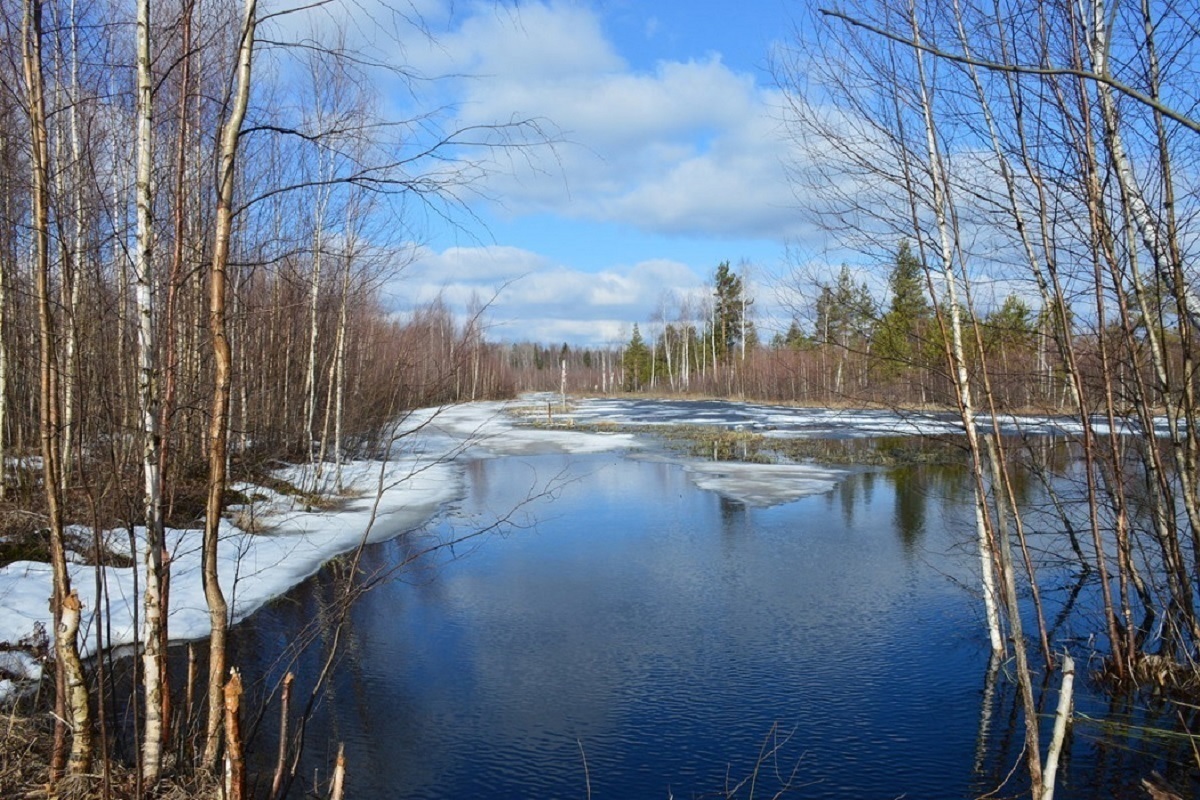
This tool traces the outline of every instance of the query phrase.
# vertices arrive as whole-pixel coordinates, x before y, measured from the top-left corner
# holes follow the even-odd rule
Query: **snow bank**
[[[235,622],[317,571],[324,562],[364,541],[381,541],[421,525],[461,491],[460,473],[452,463],[407,457],[385,465],[364,462],[350,465],[344,471],[357,497],[332,511],[298,511],[283,507],[280,498],[270,498],[268,509],[259,509],[259,522],[268,528],[266,533],[250,534],[224,519],[220,527],[219,576]],[[94,651],[96,643],[95,608],[108,608],[101,638],[105,646],[127,644],[133,641],[134,580],[135,568],[106,568],[100,576],[96,567],[76,564],[70,565],[71,580],[85,607],[80,640],[86,654]],[[198,639],[208,634],[208,614],[201,583],[201,530],[168,530],[167,541],[171,557],[170,631],[173,639]],[[31,633],[39,623],[49,631],[52,623],[48,603],[52,584],[49,564],[16,562],[0,569],[0,641],[15,642]],[[135,529],[138,551],[143,549],[145,529]],[[144,566],[138,563],[137,587],[145,586]],[[377,487],[380,491],[376,520],[370,525]],[[97,580],[102,584],[103,603],[97,603]]]
[[[572,431],[517,428],[513,415],[541,399],[516,403],[487,402],[422,410],[409,415],[397,428],[396,457],[387,464],[360,461],[343,467],[343,480],[355,498],[329,512],[297,510],[294,500],[264,488],[242,484],[232,487],[255,499],[251,506],[230,508],[229,517],[259,532],[251,533],[224,519],[220,526],[219,575],[235,623],[316,572],[328,559],[366,542],[386,540],[424,524],[463,489],[461,457],[502,456],[549,452],[588,453],[635,447],[634,437],[624,434],[607,435]],[[107,616],[100,630],[103,647],[132,643],[134,610],[141,603],[133,588],[144,586],[144,529],[134,529],[139,563],[136,568],[106,568],[101,575],[94,566],[70,564],[71,584],[79,593],[85,609],[80,642],[87,655],[95,651],[97,640],[95,608],[105,607]],[[171,591],[169,629],[174,640],[187,640],[208,636],[208,614],[201,581],[202,530],[170,530],[166,532],[171,561]],[[51,570],[48,564],[22,561],[0,568],[0,642],[15,642],[29,635],[39,623],[50,631]],[[302,466],[283,470],[279,476],[297,486],[309,486],[313,481]],[[115,552],[129,553],[128,534],[121,530],[104,534]],[[371,525],[372,508],[378,494],[377,517]]]
[[[424,411],[411,415],[405,424],[421,431],[422,435],[442,436],[451,441],[467,443],[472,455],[496,457],[545,453],[584,454],[636,448],[641,444],[633,434],[585,432],[559,428],[516,427],[516,419],[524,422],[546,418],[547,400],[545,395],[529,395],[516,402],[481,402]],[[561,413],[554,401],[550,400],[553,419],[559,421],[573,418],[570,414]]]

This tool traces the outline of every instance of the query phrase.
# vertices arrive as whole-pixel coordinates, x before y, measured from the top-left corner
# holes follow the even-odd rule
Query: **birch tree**
[[[164,733],[162,717],[164,681],[162,585],[164,537],[162,513],[158,350],[153,299],[153,218],[154,196],[152,183],[153,155],[153,83],[151,71],[150,0],[138,0],[136,28],[137,122],[136,190],[137,238],[134,263],[138,325],[139,398],[143,440],[142,461],[144,493],[146,583],[144,590],[143,645],[143,676],[145,691],[142,760],[143,778],[151,788],[158,782]]]
[[[42,39],[42,0],[25,0],[22,31],[22,53],[31,146],[33,255],[38,315],[40,378],[40,434],[42,450],[42,479],[44,484],[54,589],[51,604],[54,618],[57,686],[56,701],[55,750],[51,766],[51,783],[60,775],[65,754],[65,727],[69,722],[71,743],[67,767],[71,775],[82,775],[90,769],[92,736],[89,699],[76,637],[80,622],[80,600],[73,591],[67,566],[63,510],[61,456],[61,418],[62,400],[56,340],[55,318],[52,310],[50,264],[50,209],[49,144],[43,76]]]
[[[220,582],[217,556],[223,507],[223,497],[227,482],[227,455],[232,373],[232,360],[227,328],[226,303],[231,236],[234,210],[233,199],[237,177],[239,140],[249,101],[257,19],[257,0],[246,0],[236,51],[236,68],[228,113],[220,127],[217,173],[217,199],[210,278],[209,323],[215,369],[209,432],[209,468],[204,540],[203,578],[210,619],[208,686],[208,718],[202,766],[209,772],[216,766],[220,751],[223,717],[228,607]]]

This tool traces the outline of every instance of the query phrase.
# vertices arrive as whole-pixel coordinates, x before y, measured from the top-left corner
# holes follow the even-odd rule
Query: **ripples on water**
[[[534,484],[568,469],[575,480],[527,513],[536,526],[489,538],[460,559],[432,558],[371,592],[355,607],[346,656],[310,728],[311,753],[301,775],[326,770],[334,741],[346,742],[351,797],[368,798],[583,798],[611,799],[689,797],[715,793],[749,775],[773,725],[786,737],[777,764],[786,775],[796,766],[797,796],[807,798],[973,797],[996,786],[1019,755],[1020,735],[1009,689],[1000,691],[982,750],[979,743],[988,649],[976,601],[965,587],[973,585],[972,522],[944,484],[913,471],[851,474],[832,492],[769,508],[752,508],[695,488],[678,465],[603,456],[482,460],[471,467],[469,493],[438,536],[505,511]],[[278,679],[275,658],[301,625],[319,618],[329,590],[329,571],[236,629],[234,658],[252,679]],[[367,571],[387,569],[422,545],[411,538],[375,546],[364,563]],[[300,686],[316,672],[319,654],[313,651],[300,666]],[[756,796],[770,796],[780,781],[763,773]],[[1067,786],[1058,798],[1101,796]],[[270,711],[258,736],[272,743]],[[1073,768],[1087,770],[1083,754]]]

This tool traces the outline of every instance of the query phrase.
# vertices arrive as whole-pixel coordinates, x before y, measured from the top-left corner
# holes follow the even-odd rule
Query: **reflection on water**
[[[799,759],[798,797],[973,797],[997,787],[1020,757],[1020,728],[1011,686],[992,662],[971,587],[973,530],[962,472],[933,466],[849,474],[832,492],[769,508],[752,507],[696,488],[678,465],[602,456],[480,460],[468,468],[469,493],[440,530],[373,546],[360,566],[364,575],[383,575],[429,545],[506,511],[533,486],[565,471],[573,478],[550,500],[520,510],[515,519],[529,526],[419,559],[364,597],[353,610],[344,655],[309,728],[310,749],[300,773],[306,786],[325,774],[338,742],[346,742],[351,797],[369,798],[566,797],[593,798],[690,797],[717,791],[751,772],[762,741],[775,723],[792,734],[780,761],[786,771]],[[297,697],[304,697],[331,639],[337,567],[332,567],[234,630],[234,657],[262,699],[283,673],[279,654],[311,640],[298,665]],[[1058,798],[1108,796],[1115,783],[1092,778],[1087,747],[1077,747]],[[270,775],[277,712],[270,710],[255,731],[260,772]]]
[[[925,527],[926,509],[928,498],[924,484],[922,472],[914,469],[893,470],[890,475],[893,482],[895,503],[894,520],[897,532],[902,540],[906,554],[912,554],[918,546]]]

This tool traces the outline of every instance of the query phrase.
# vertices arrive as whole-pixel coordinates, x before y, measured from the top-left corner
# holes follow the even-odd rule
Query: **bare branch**
[[[1200,133],[1200,122],[1182,113],[1152,96],[1138,90],[1108,75],[1079,68],[1065,67],[1042,67],[996,62],[955,53],[900,35],[837,11],[828,9],[819,9],[821,14],[841,20],[850,25],[944,60],[998,72],[1043,76],[1070,76],[1092,81],[1108,86],[1149,107],[1194,132]]]

